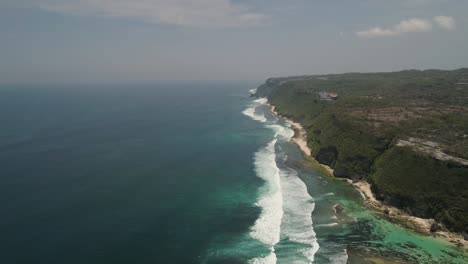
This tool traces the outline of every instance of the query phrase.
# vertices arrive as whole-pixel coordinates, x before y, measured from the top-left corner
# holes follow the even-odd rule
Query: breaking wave
[[[254,101],[243,113],[255,120],[263,123],[274,132],[274,139],[255,153],[254,162],[257,176],[265,181],[264,185],[260,188],[257,200],[257,204],[262,210],[260,215],[252,227],[250,233],[251,237],[261,242],[270,248],[270,253],[266,256],[259,257],[251,260],[251,263],[276,263],[278,258],[274,247],[281,247],[280,240],[285,239],[296,244],[294,254],[299,254],[309,262],[313,262],[315,254],[319,248],[313,226],[311,215],[315,207],[315,203],[308,193],[305,185],[294,170],[287,168],[283,169],[279,169],[277,162],[277,152],[276,145],[280,142],[286,142],[290,140],[295,132],[287,126],[278,124],[277,120],[272,121],[268,121],[265,117],[263,113],[257,113],[258,107],[267,103],[267,99],[262,98]]]
[[[279,170],[276,163],[275,145],[278,139],[275,139],[262,149],[255,154],[255,169],[258,177],[262,178],[265,182],[260,191],[260,196],[256,204],[261,207],[262,211],[261,215],[256,221],[251,232],[251,236],[267,245],[274,246],[280,241],[280,230],[281,220],[283,215],[281,185],[279,175]]]

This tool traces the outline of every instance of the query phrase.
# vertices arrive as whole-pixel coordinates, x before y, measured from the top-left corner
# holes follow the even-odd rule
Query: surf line
[[[274,139],[255,153],[254,160],[256,175],[264,180],[265,184],[259,189],[259,196],[256,204],[263,210],[251,229],[250,234],[251,237],[270,247],[270,253],[266,256],[253,259],[250,263],[276,263],[277,259],[275,252],[275,246],[279,243],[281,235],[281,230],[285,207],[285,198],[283,192],[286,191],[286,195],[290,198],[291,194],[288,194],[289,187],[295,187],[292,189],[303,189],[303,194],[304,201],[295,201],[287,206],[288,211],[291,211],[289,207],[298,203],[309,209],[307,213],[289,212],[286,217],[300,218],[303,223],[305,230],[298,230],[287,225],[285,232],[293,241],[297,240],[298,243],[310,245],[310,248],[303,253],[310,261],[314,261],[314,256],[319,248],[310,216],[314,208],[315,203],[308,205],[310,196],[307,192],[305,184],[298,178],[289,179],[283,183],[287,185],[282,187],[282,178],[286,175],[278,167],[276,160],[277,156],[275,147],[278,140],[288,141],[294,136],[294,131],[287,126],[283,126],[274,121],[268,121],[263,113],[258,113],[257,107],[267,104],[267,99],[263,98],[256,100],[245,110],[242,113],[254,120],[263,123],[275,132]],[[303,234],[307,234],[305,238]]]
[[[276,163],[276,158],[275,147],[277,140],[276,138],[255,154],[255,168],[257,176],[263,179],[266,183],[259,189],[259,197],[256,204],[262,209],[260,216],[255,222],[251,230],[250,235],[257,240],[270,247],[271,253],[266,258],[270,260],[276,260],[276,256],[274,251],[274,247],[280,240],[281,225],[283,214],[283,199],[281,190],[280,171]]]

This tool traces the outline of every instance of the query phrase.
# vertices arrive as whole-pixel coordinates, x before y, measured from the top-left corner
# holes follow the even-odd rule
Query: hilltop
[[[449,230],[468,234],[468,68],[453,71],[435,70],[410,70],[388,73],[354,73],[271,78],[258,88],[255,95],[259,97],[267,97],[278,113],[302,124],[307,132],[307,143],[317,161],[333,168],[335,176],[350,179],[354,181],[365,180],[371,184],[374,195],[382,202],[397,207],[410,214],[418,217],[435,219]]]

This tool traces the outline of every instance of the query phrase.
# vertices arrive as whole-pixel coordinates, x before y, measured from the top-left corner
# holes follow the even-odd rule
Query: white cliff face
[[[438,160],[445,161],[451,161],[468,167],[468,160],[453,156],[447,154],[442,151],[442,147],[439,143],[411,137],[407,140],[399,139],[396,145],[400,147],[409,147],[418,152],[426,154]]]

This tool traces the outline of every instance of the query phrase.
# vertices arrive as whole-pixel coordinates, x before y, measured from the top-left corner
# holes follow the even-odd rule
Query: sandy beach
[[[371,187],[369,183],[365,181],[361,181],[354,183],[349,179],[345,180],[354,186],[357,190],[363,194],[366,206],[375,210],[381,213],[390,219],[406,227],[426,235],[430,235],[442,238],[460,247],[468,248],[468,241],[464,239],[461,234],[450,232],[443,229],[441,231],[433,232],[430,231],[432,224],[436,222],[432,219],[425,219],[412,216],[395,207],[387,205],[377,200],[371,190]],[[271,105],[270,104],[272,113],[277,116],[284,118],[294,131],[294,135],[291,141],[295,143],[305,155],[307,157],[313,158],[312,152],[307,143],[307,135],[306,131],[300,123],[294,121],[284,117],[275,111],[275,106]],[[329,175],[333,176],[333,170],[331,167],[317,163],[321,168],[325,170]]]
[[[291,141],[295,143],[303,153],[306,157],[314,159],[313,158],[312,152],[311,150],[308,146],[307,141],[307,135],[306,131],[300,123],[294,121],[282,116],[278,113],[275,110],[275,106],[274,106],[270,104],[271,110],[272,113],[276,116],[283,118],[291,127],[294,131],[294,135]],[[333,176],[333,169],[330,167],[326,165],[315,162],[318,166],[325,171],[331,176]],[[345,180],[351,182],[352,184],[352,181],[348,179]],[[316,161],[315,158],[314,161]]]

